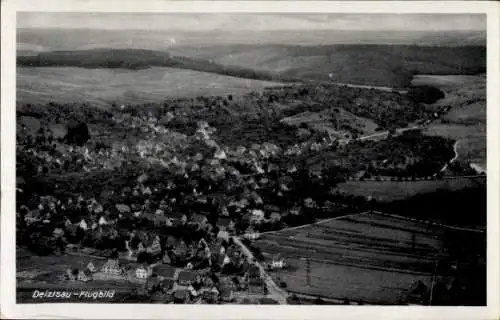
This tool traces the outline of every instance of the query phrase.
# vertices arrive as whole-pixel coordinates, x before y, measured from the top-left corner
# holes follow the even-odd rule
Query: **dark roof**
[[[187,290],[182,289],[180,290],[176,290],[174,294],[174,298],[178,299],[183,300],[189,297],[190,296],[190,292]]]
[[[199,214],[193,214],[191,217],[191,221],[195,222],[196,223],[200,223],[205,222],[207,221],[207,217],[203,215]]]
[[[176,270],[174,267],[167,265],[156,265],[158,266],[154,267],[153,272],[160,276],[171,279],[173,279],[175,275]]]
[[[196,279],[196,273],[191,271],[184,270],[179,273],[178,278],[179,281],[187,281],[194,282]]]
[[[160,282],[160,286],[165,287],[163,288],[171,289],[174,285],[174,280],[170,279],[164,279]]]
[[[217,225],[226,226],[228,226],[232,220],[229,218],[218,218],[217,223]]]

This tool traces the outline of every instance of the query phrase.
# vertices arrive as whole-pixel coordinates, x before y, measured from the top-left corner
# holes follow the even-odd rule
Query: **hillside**
[[[108,68],[113,69],[117,68],[137,70],[153,67],[169,67],[199,71],[251,79],[268,80],[273,80],[273,76],[267,72],[257,71],[241,67],[227,67],[216,64],[206,60],[174,56],[167,52],[149,50],[131,49],[91,49],[89,50],[65,51],[56,51],[40,53],[36,55],[28,56],[21,56],[17,57],[17,65],[28,67],[69,67],[96,68]]]
[[[473,74],[484,72],[486,64],[486,51],[484,46],[449,47],[414,46],[408,45],[371,45],[336,45],[314,46],[243,46],[226,47],[226,54],[222,54],[222,48],[208,48],[199,50],[200,56],[209,58],[222,65],[239,66],[259,70],[275,71],[283,77],[307,79],[328,80],[345,83],[401,87],[409,86],[413,74]]]
[[[486,50],[485,46],[439,47],[408,45],[361,45],[348,45],[321,45],[309,46],[287,45],[230,45],[198,47],[172,48],[169,52],[138,49],[97,49],[70,51],[57,51],[45,52],[34,55],[19,56],[17,60],[19,66],[39,67],[44,66],[68,66],[90,68],[116,68],[141,69],[156,66],[181,68],[252,79],[282,81],[315,80],[366,85],[397,87],[408,87],[414,74],[447,75],[469,75],[486,72]]]

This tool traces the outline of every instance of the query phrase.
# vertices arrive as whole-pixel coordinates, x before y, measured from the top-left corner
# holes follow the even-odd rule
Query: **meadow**
[[[445,137],[458,141],[457,149],[458,155],[458,161],[466,165],[473,162],[486,170],[487,125],[486,116],[486,78],[484,75],[474,76],[459,76],[447,75],[443,76],[423,75],[414,78],[413,85],[433,85],[445,91],[445,98],[437,102],[433,107],[442,108],[449,108],[449,110],[439,121],[435,121],[424,130],[424,134]]]
[[[441,237],[444,232],[442,228],[400,218],[375,214],[358,214],[294,229],[265,234],[255,244],[270,262],[274,254],[281,253],[291,267],[287,270],[271,273],[275,280],[284,281],[290,292],[368,303],[385,304],[405,304],[411,287],[415,281],[421,280],[429,289],[437,260],[444,257],[440,254],[443,244]],[[308,283],[306,258],[310,259],[310,274]]]
[[[336,190],[356,196],[371,197],[377,201],[386,202],[404,199],[421,194],[434,192],[441,189],[456,191],[472,187],[485,185],[485,179],[463,178],[458,179],[431,180],[413,181],[347,181],[337,185]]]
[[[188,97],[234,94],[242,94],[281,84],[272,82],[232,77],[228,76],[182,69],[157,67],[140,70],[116,69],[88,69],[72,67],[41,67],[37,68],[17,67],[17,103],[46,103],[50,102],[63,103],[69,103],[85,101],[93,105],[105,106],[115,102],[119,104],[142,104],[150,102],[162,102],[168,97]]]

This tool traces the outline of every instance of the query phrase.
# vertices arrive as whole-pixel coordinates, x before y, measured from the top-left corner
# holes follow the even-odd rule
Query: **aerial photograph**
[[[486,306],[487,135],[486,88],[486,14],[290,13],[162,13],[18,12],[16,30],[16,302],[22,304],[45,303],[84,303],[310,305]]]

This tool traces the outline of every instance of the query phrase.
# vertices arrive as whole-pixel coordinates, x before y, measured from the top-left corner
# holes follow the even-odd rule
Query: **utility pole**
[[[301,260],[305,260],[306,262],[306,272],[307,286],[308,286],[312,285],[310,283],[310,258],[308,257],[306,258],[301,258]]]
[[[440,260],[436,260],[432,280],[430,292],[429,305],[431,306],[432,304],[433,294],[436,278],[436,274],[439,261]]]

